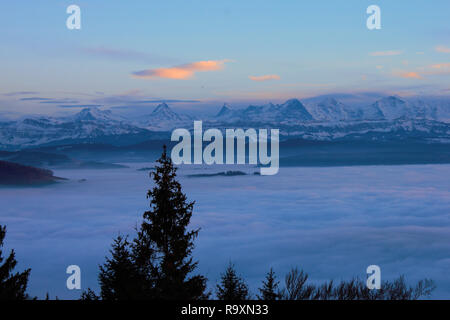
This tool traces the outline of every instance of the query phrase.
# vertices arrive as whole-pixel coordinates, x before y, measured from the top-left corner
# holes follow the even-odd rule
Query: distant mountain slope
[[[39,185],[53,183],[64,179],[57,177],[53,176],[53,172],[50,170],[37,168],[0,160],[0,185]]]
[[[308,111],[313,115],[314,119],[325,122],[336,121],[350,121],[383,120],[390,121],[400,119],[423,119],[447,122],[450,117],[450,101],[429,100],[427,101],[420,99],[408,101],[402,98],[394,96],[387,96],[379,99],[373,103],[369,104],[361,104],[350,106],[343,103],[332,97],[326,97],[321,100],[313,99],[306,103]]]
[[[219,112],[216,116],[216,118],[227,117],[233,114],[233,109],[232,111],[228,104],[225,103],[222,107]]]
[[[102,110],[95,108],[84,108],[78,113],[70,117],[65,118],[70,121],[71,120],[75,122],[80,121],[90,121],[107,122],[105,123],[112,122],[124,122],[127,120],[119,116],[115,115],[109,110]]]
[[[261,106],[250,106],[242,110],[232,110],[227,106],[225,104],[215,118],[218,121],[223,121],[228,123],[238,121],[250,123],[269,123],[267,122],[277,123],[285,121],[291,121],[304,122],[313,120],[313,117],[299,100],[295,99],[291,99],[282,104],[276,105],[271,103]]]
[[[375,118],[389,120],[394,120],[400,118],[414,118],[415,116],[409,106],[405,101],[393,96],[388,96],[390,97],[383,98],[377,101],[372,105],[372,109],[376,112]]]
[[[150,114],[150,118],[154,120],[165,121],[180,121],[183,119],[178,114],[171,109],[169,107],[166,103],[162,103],[157,106],[154,111]]]
[[[0,147],[11,149],[15,146],[25,147],[29,146],[42,145],[56,141],[95,141],[109,137],[126,137],[133,142],[141,137],[141,141],[149,139],[152,133],[148,130],[139,127],[127,121],[121,119],[112,115],[111,111],[102,111],[95,108],[86,108],[73,116],[60,118],[44,117],[26,117],[18,121],[0,122]]]
[[[361,118],[361,115],[356,111],[351,110],[350,108],[341,102],[332,97],[328,97],[323,100],[315,104],[306,104],[307,108],[315,120],[324,121],[336,121],[355,120]]]

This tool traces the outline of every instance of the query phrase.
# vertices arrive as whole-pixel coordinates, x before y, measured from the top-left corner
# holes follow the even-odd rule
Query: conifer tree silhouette
[[[248,286],[242,278],[237,275],[233,264],[230,263],[225,272],[221,277],[221,282],[216,287],[217,292],[216,293],[218,299],[221,300],[235,301],[248,300],[249,298],[249,291]]]
[[[259,288],[260,294],[258,297],[259,300],[264,300],[268,301],[277,300],[281,298],[281,294],[278,287],[280,282],[276,280],[276,278],[275,273],[272,268],[271,268],[262,284],[263,284],[262,288]]]
[[[17,262],[15,258],[15,253],[13,249],[6,259],[3,258],[2,253],[3,242],[6,234],[6,226],[0,226],[0,300],[21,300],[30,299],[26,291],[29,277],[31,269],[28,269],[21,273],[17,273],[13,274],[11,273],[16,266]]]
[[[192,254],[195,239],[198,235],[200,229],[192,230],[187,230],[192,216],[194,202],[188,202],[186,196],[182,191],[181,185],[176,179],[176,169],[167,153],[164,145],[161,158],[157,160],[155,171],[150,173],[155,185],[146,195],[150,201],[150,210],[145,212],[143,216],[144,220],[138,232],[138,236],[133,245],[133,256],[137,262],[150,261],[148,265],[141,264],[142,268],[146,269],[148,275],[154,285],[154,296],[159,299],[203,299],[208,296],[205,292],[207,279],[200,275],[190,276],[196,268],[198,263],[193,261]]]
[[[101,298],[104,300],[121,300],[142,299],[141,283],[138,274],[137,269],[130,251],[130,245],[127,238],[119,235],[114,241],[110,250],[111,258],[106,258],[106,262],[100,267],[99,280],[101,291]],[[84,298],[88,300],[95,300],[95,295],[89,288],[87,293],[85,293]]]

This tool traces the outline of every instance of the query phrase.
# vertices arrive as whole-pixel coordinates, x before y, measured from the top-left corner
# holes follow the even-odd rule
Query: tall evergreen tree
[[[217,291],[216,294],[219,300],[238,301],[245,300],[249,300],[249,290],[247,285],[243,279],[237,275],[233,264],[230,263],[225,272],[221,277],[221,282],[216,286]]]
[[[6,234],[6,226],[0,226],[0,300],[22,300],[30,298],[26,292],[29,276],[31,269],[28,269],[21,273],[11,274],[17,263],[14,250],[11,250],[10,254],[6,260],[3,258],[2,253],[3,242]]]
[[[272,268],[271,268],[269,272],[268,272],[264,281],[263,280],[263,284],[262,288],[259,288],[260,294],[258,297],[259,300],[266,300],[268,301],[277,300],[281,298],[281,294],[278,287],[279,285],[279,281],[276,281],[276,278],[275,273]]]
[[[154,282],[155,297],[161,299],[200,299],[205,298],[206,278],[200,275],[188,277],[196,268],[198,263],[193,261],[192,254],[195,239],[198,235],[199,229],[193,230],[187,230],[192,216],[194,202],[188,202],[186,196],[182,191],[181,185],[176,179],[176,169],[166,151],[165,145],[161,158],[157,160],[158,164],[151,174],[155,185],[153,189],[149,190],[147,196],[150,200],[150,210],[145,212],[143,216],[144,220],[138,233],[138,237],[133,244],[133,254],[136,260]],[[146,265],[141,263],[145,261],[150,262]]]

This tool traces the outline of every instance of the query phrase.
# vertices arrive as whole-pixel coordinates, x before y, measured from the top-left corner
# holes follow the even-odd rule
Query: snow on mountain
[[[204,121],[204,128],[278,128],[281,134],[287,137],[293,136],[308,139],[340,139],[354,137],[362,137],[373,139],[411,137],[429,139],[450,140],[450,101],[445,98],[408,100],[392,96],[380,99],[371,104],[349,106],[331,97],[310,101],[305,105],[297,99],[291,99],[281,104],[270,103],[262,106],[250,106],[244,109],[233,109],[225,103],[215,117],[199,119]],[[178,114],[163,102],[149,114],[142,116],[135,122],[120,117],[107,110],[96,108],[86,108],[74,115],[63,117],[26,116],[16,120],[0,121],[0,148],[20,148],[64,141],[86,141],[91,142],[102,141],[115,142],[120,141],[136,143],[136,139],[149,139],[155,136],[155,131],[163,133],[178,128],[192,129],[194,119],[186,115]]]
[[[229,106],[229,105],[225,103],[222,107],[218,114],[217,113],[216,118],[227,117],[233,114],[233,112]]]
[[[266,123],[270,122],[277,123],[286,121],[290,122],[295,121],[309,121],[314,120],[312,116],[298,99],[291,99],[280,105],[276,105],[271,103],[261,106],[254,106],[252,105],[242,110],[231,110],[228,106],[224,105],[216,117],[216,120],[228,122],[237,122],[241,121],[249,123]]]
[[[324,121],[335,121],[354,120],[360,118],[360,116],[357,112],[350,109],[350,108],[334,98],[328,97],[318,103],[310,103],[306,105],[309,112],[315,120]]]
[[[384,118],[383,112],[381,110],[378,106],[377,103],[373,103],[373,104],[365,106],[358,108],[359,112],[359,119],[357,120],[383,120]]]
[[[190,121],[192,122],[192,118],[186,115],[179,114],[174,111],[165,103],[161,103],[149,114],[140,117],[138,123],[141,127],[152,130],[158,130],[167,131],[180,126]]]
[[[146,130],[135,126],[121,118],[115,116],[109,111],[103,111],[96,108],[87,108],[72,116],[58,118],[39,116],[25,117],[17,121],[13,121],[0,123],[0,146],[19,146],[23,147],[44,144],[55,141],[89,139],[96,139],[100,137],[139,134],[146,132]]]
[[[92,108],[85,108],[83,109],[78,113],[72,116],[67,118],[70,122],[70,120],[75,121],[101,121],[105,122],[112,121],[118,121],[116,122],[126,121],[126,119],[119,116],[115,115],[109,110],[101,110],[98,108],[94,107]]]
[[[402,118],[408,118],[413,116],[409,105],[405,101],[393,96],[389,96],[376,101],[375,103],[371,105],[373,109],[377,111],[377,116],[381,116],[382,119],[391,120]]]
[[[304,105],[297,99],[290,99],[283,104],[278,107],[279,117],[280,120],[286,120],[305,121],[309,121],[313,120],[313,116],[309,113]]]
[[[310,140],[323,140],[327,141],[336,140],[353,140],[386,141],[394,140],[415,139],[450,142],[450,124],[432,120],[420,119],[398,119],[393,121],[387,121],[383,120],[375,121],[360,121],[338,122],[304,123],[294,127],[284,126],[280,126],[280,134],[286,138],[300,138]]]
[[[347,106],[331,97],[328,97],[324,100],[318,103],[308,105],[308,109],[315,119],[321,121],[329,121],[368,120],[387,120],[389,121],[401,118],[421,118],[416,115],[424,111],[414,110],[414,105],[394,96],[388,96],[380,99],[369,105]],[[434,118],[425,117],[431,119],[436,119]]]
[[[152,120],[167,121],[180,121],[182,120],[180,116],[175,112],[169,108],[169,106],[165,103],[161,103],[163,104],[159,104],[151,114],[150,117]]]
[[[432,114],[429,116],[434,116],[436,120],[442,121],[445,122],[450,122],[450,100],[448,99],[446,100],[439,100],[429,103],[430,104],[426,103],[431,107],[426,108],[427,112]]]
[[[417,118],[433,119],[444,122],[450,122],[450,100],[441,98],[442,99],[436,98],[420,98],[411,101],[412,108],[413,112]]]

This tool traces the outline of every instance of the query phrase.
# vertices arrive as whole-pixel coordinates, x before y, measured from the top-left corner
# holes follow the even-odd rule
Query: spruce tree
[[[16,267],[17,263],[14,250],[11,250],[10,254],[6,260],[3,258],[2,253],[3,242],[6,234],[6,227],[0,225],[0,300],[24,300],[30,298],[26,292],[28,281],[29,276],[31,269],[28,269],[21,273],[11,274],[12,270]]]
[[[221,277],[221,282],[216,286],[217,291],[216,294],[218,299],[221,300],[235,301],[248,300],[249,298],[249,290],[247,285],[243,279],[237,275],[233,264],[230,263],[225,272]]]
[[[260,294],[258,297],[259,300],[266,300],[268,301],[277,300],[281,298],[281,294],[278,287],[279,285],[279,281],[276,281],[276,277],[274,272],[272,268],[271,268],[269,272],[267,273],[266,278],[263,282],[263,284],[262,288],[259,288]]]
[[[101,298],[104,300],[121,300],[140,299],[140,282],[138,278],[136,268],[130,252],[130,245],[126,237],[119,236],[114,240],[111,251],[110,249],[111,257],[106,259],[106,261],[100,268],[99,280],[101,291]],[[88,291],[82,298],[88,299],[94,298],[93,292]]]
[[[161,158],[157,160],[155,171],[150,174],[154,182],[154,188],[148,191],[147,197],[150,201],[150,210],[143,214],[144,220],[138,233],[138,238],[134,241],[133,256],[146,271],[150,279],[154,280],[154,294],[157,299],[205,299],[206,278],[200,275],[188,277],[196,269],[198,262],[193,261],[192,254],[195,239],[198,235],[199,229],[193,230],[187,230],[192,216],[194,202],[188,202],[186,196],[182,191],[181,185],[176,179],[176,169],[166,151],[165,145]],[[144,260],[151,261],[147,266],[142,264]]]
[[[87,301],[96,301],[100,300],[100,297],[96,295],[94,291],[92,289],[88,288],[87,290],[83,291],[83,293],[81,295],[80,300]],[[49,300],[48,298],[45,300]]]

